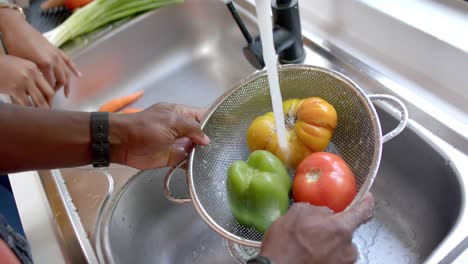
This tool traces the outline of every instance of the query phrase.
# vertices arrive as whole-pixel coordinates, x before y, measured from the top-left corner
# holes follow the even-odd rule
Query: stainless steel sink
[[[420,263],[424,260],[430,260],[431,255],[454,228],[455,224],[461,219],[464,204],[463,187],[459,182],[456,170],[438,150],[431,146],[431,142],[417,134],[411,126],[397,139],[386,144],[379,175],[372,189],[377,201],[376,214],[372,221],[359,229],[353,238],[360,251],[360,263]],[[191,204],[180,205],[169,202],[160,191],[163,185],[162,181],[166,170],[143,171],[132,178],[112,206],[112,211],[104,224],[108,229],[105,233],[106,254],[117,263],[128,263],[133,260],[140,263],[235,263],[227,250],[224,240],[212,231],[199,217]],[[178,176],[179,181],[172,183],[181,196],[187,196],[183,171]],[[396,121],[391,115],[380,112],[381,123],[389,126]]]
[[[254,71],[244,58],[241,49],[245,43],[238,29],[221,1],[190,0],[181,5],[164,8],[129,22],[90,44],[71,47],[69,51],[86,77],[73,83],[73,91],[70,98],[56,97],[55,106],[64,109],[95,110],[100,104],[113,97],[144,89],[146,95],[133,107],[145,107],[160,101],[166,101],[206,107],[234,84]],[[57,221],[61,233],[67,242],[66,249],[73,252],[70,262],[96,262],[100,259],[107,263],[237,263],[227,249],[224,239],[212,231],[198,215],[191,204],[173,204],[162,195],[162,181],[167,169],[138,172],[127,168],[116,167],[108,170],[115,180],[113,196],[107,197],[106,172],[79,169],[57,170],[41,175],[54,211],[64,213]],[[384,145],[380,170],[372,190],[377,200],[376,214],[372,221],[359,229],[353,238],[360,251],[360,263],[448,263],[465,248],[468,241],[468,208],[466,198],[468,187],[468,158],[428,130],[425,124],[411,120],[408,127],[402,134]],[[306,63],[332,68],[345,74],[370,93],[388,92],[381,78],[376,78],[377,73],[326,41],[312,41],[307,32],[305,40],[307,54]],[[390,130],[398,121],[389,105],[377,105],[383,131]],[[255,32],[252,6],[246,1],[238,0],[238,4],[247,26]],[[173,179],[173,189],[182,196],[188,196],[183,171]],[[100,204],[108,197],[110,201],[100,210]]]
[[[164,101],[202,107],[207,107],[220,95],[236,82],[255,70],[243,57],[241,46],[245,44],[225,7],[218,1],[207,2],[192,0],[184,4],[166,7],[151,14],[138,18],[88,46],[72,49],[71,53],[85,77],[75,80],[70,98],[66,100],[62,97],[55,97],[55,107],[66,109],[95,110],[108,99],[143,89],[146,95],[132,106],[137,107],[147,107],[157,102]]]

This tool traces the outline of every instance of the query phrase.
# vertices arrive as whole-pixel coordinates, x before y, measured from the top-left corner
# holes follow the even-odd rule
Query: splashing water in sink
[[[277,56],[274,47],[272,28],[272,23],[270,14],[271,8],[269,0],[256,0],[256,9],[259,29],[262,42],[263,55],[267,70],[268,80],[272,102],[273,110],[275,116],[279,147],[284,150],[287,146],[286,131],[284,119],[284,115],[282,105],[282,97],[280,89],[277,67]]]

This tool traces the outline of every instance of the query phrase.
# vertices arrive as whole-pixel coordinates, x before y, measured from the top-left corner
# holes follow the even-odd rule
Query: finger
[[[307,203],[301,202],[296,202],[298,203],[293,203],[293,204],[289,210],[288,209],[288,213],[294,214],[298,212],[307,211],[311,210],[311,205]]]
[[[32,80],[28,83],[27,93],[28,92],[36,106],[43,108],[49,108],[49,103],[48,105],[47,101],[43,95],[40,90]]]
[[[192,110],[194,113],[195,117],[198,122],[201,122],[204,118],[207,112],[207,109],[201,108],[193,108]]]
[[[41,68],[41,71],[43,76],[48,83],[50,87],[55,87],[56,81],[54,73],[53,68],[52,66],[48,66],[47,68]]]
[[[82,74],[77,68],[74,63],[64,52],[60,50],[61,56],[64,62],[73,73],[76,77],[81,77],[82,75]]]
[[[356,245],[353,243],[352,243],[348,245],[350,246],[346,246],[342,249],[341,253],[343,254],[342,257],[342,261],[339,262],[341,263],[351,263],[349,264],[356,263],[357,261],[359,256],[359,252]]]
[[[192,119],[185,117],[179,117],[176,121],[174,128],[175,129],[177,133],[177,137],[187,137],[191,139],[195,144],[202,145],[207,145],[210,143],[210,139],[203,132],[200,127],[199,123]]]
[[[67,83],[66,75],[63,66],[62,68],[60,62],[58,66],[57,64],[54,68],[54,72],[56,79],[56,84],[54,88],[55,92]]]
[[[13,96],[17,104],[25,106],[32,106],[32,104],[26,92],[21,92],[23,93],[16,94]]]
[[[305,219],[307,218],[314,219],[313,214],[313,210],[311,205],[307,203],[300,202],[298,203],[293,203],[293,204],[289,209],[286,214],[282,215],[273,223],[278,222],[282,222],[288,226],[295,226],[297,221],[301,218],[301,217]]]
[[[183,160],[187,157],[188,153],[192,148],[193,143],[192,142],[189,138],[180,138],[176,140],[176,141],[170,148],[168,160],[168,164],[167,165],[172,167],[177,165]]]
[[[36,79],[36,84],[38,88],[39,88],[46,100],[49,106],[52,104],[52,100],[55,93],[55,92],[53,89],[46,80],[41,74],[38,74],[38,75]]]
[[[65,84],[64,89],[64,93],[65,97],[69,98],[68,97],[70,92],[70,87],[71,83],[70,74],[68,70],[65,70],[66,77],[67,81]]]
[[[361,202],[348,210],[334,215],[337,220],[346,225],[353,231],[362,224],[368,221],[373,215],[374,203],[374,199],[371,193],[367,193]]]
[[[314,206],[308,203],[300,202],[298,203],[294,203],[292,207],[288,210],[288,212],[292,210],[297,210],[298,212],[305,213],[305,217],[311,216],[324,215],[332,215],[333,211],[327,207],[325,206]]]
[[[207,109],[199,108],[194,108],[183,105],[179,105],[177,106],[181,112],[179,113],[185,117],[186,117],[194,119],[198,122],[201,122],[203,119],[207,111]]]

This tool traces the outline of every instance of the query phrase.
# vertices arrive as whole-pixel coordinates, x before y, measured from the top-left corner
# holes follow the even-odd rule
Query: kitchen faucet
[[[283,64],[293,64],[303,62],[305,56],[305,52],[303,46],[299,11],[298,0],[272,0],[273,26],[273,32],[274,46],[278,55],[279,62]],[[233,4],[232,0],[225,0],[227,7],[235,20],[247,42],[247,46],[243,48],[243,52],[249,63],[257,69],[263,69],[265,65],[262,53],[262,47],[261,40],[259,36],[253,39],[244,24]]]

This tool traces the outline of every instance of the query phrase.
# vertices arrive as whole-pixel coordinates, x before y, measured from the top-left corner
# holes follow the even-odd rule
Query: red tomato
[[[323,152],[317,152],[306,157],[297,167],[295,177],[293,181],[292,191],[293,197],[295,202],[307,202],[313,205],[320,206],[326,206],[336,212],[343,211],[349,205],[356,195],[357,189],[355,178],[352,171],[346,162],[339,156],[331,153]]]
[[[86,5],[92,1],[94,0],[64,0],[64,5],[70,10],[74,10],[78,8],[82,7]]]

